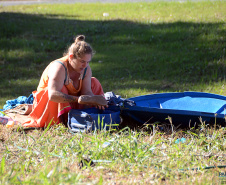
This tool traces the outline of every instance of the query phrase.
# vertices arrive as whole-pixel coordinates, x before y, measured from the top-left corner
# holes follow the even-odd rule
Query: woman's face
[[[90,54],[85,54],[83,57],[79,58],[75,59],[77,58],[72,57],[71,59],[71,63],[70,63],[73,69],[77,72],[81,74],[82,72],[83,74],[84,69],[88,66],[90,61],[91,61],[92,57],[92,55]]]

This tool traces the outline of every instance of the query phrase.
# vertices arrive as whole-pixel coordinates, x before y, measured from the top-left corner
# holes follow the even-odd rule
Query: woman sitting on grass
[[[49,125],[49,124],[54,125],[63,121],[59,118],[67,119],[67,114],[70,109],[80,109],[85,107],[80,104],[94,105],[102,109],[107,106],[107,102],[103,96],[104,94],[102,87],[100,83],[96,78],[92,77],[92,72],[89,63],[92,59],[93,53],[92,47],[85,41],[85,36],[81,35],[76,37],[75,41],[69,48],[65,56],[52,62],[47,66],[42,75],[38,86],[37,91],[33,91],[34,99],[32,111],[29,115],[27,121],[21,124],[25,127],[45,127]]]

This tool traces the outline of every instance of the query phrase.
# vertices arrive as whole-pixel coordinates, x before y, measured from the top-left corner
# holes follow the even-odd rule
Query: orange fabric
[[[33,108],[32,112],[28,115],[28,119],[26,122],[22,123],[22,126],[27,127],[46,127],[51,121],[51,125],[56,124],[58,124],[60,121],[58,117],[57,116],[56,112],[58,112],[58,103],[53,102],[49,100],[48,99],[48,89],[44,90],[34,93],[34,97]]]
[[[44,70],[37,91],[33,91],[34,100],[33,104],[32,111],[28,116],[28,120],[21,125],[24,127],[47,127],[51,122],[51,125],[58,124],[61,122],[60,118],[58,117],[66,113],[71,109],[82,109],[83,107],[84,106],[77,103],[57,103],[49,100],[48,95],[48,69],[50,65]],[[72,83],[67,84],[69,85],[64,85],[61,91],[66,94],[75,95],[75,96],[79,95],[82,85],[82,80],[81,78],[79,89],[75,89]],[[102,87],[100,83],[96,78],[92,77],[91,80],[91,87],[93,94],[98,95],[104,95],[104,93]],[[65,57],[60,59],[58,59],[62,62],[67,63],[67,58]]]
[[[44,90],[47,86],[48,88],[48,70],[50,67],[52,63],[52,62],[46,67],[46,68],[43,73],[40,80],[37,90],[38,91]],[[79,87],[80,88],[76,89],[75,88],[73,85],[73,81],[67,76],[66,82],[69,78],[69,83],[66,85],[65,85],[68,91],[68,94],[72,95],[77,96],[80,91],[81,91],[82,85],[82,80],[80,77]],[[68,68],[67,68],[68,64],[68,56],[64,56],[66,57],[63,57],[54,61],[53,62],[58,61],[62,62],[67,69],[67,73],[68,74],[69,74],[68,72]],[[84,74],[80,75],[83,76],[83,75]]]

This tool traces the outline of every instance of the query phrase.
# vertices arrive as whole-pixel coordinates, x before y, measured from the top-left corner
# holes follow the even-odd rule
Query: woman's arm
[[[82,95],[94,95],[91,89],[91,82],[92,72],[90,67],[88,64],[87,69],[87,70],[84,78],[82,82],[81,96]]]
[[[83,80],[81,92],[81,95],[89,95],[93,96],[94,95],[91,88],[91,82],[92,72],[90,66],[88,66],[87,69],[85,76]],[[105,106],[97,106],[95,107],[103,110],[104,110],[106,106],[107,107],[108,107],[107,105]]]
[[[64,84],[65,76],[66,76],[65,69],[63,65],[57,62],[53,62],[50,67],[48,73],[49,80],[48,81],[48,92],[49,100],[59,103],[72,102],[78,102],[78,97],[76,96],[69,95],[61,92],[62,89]]]

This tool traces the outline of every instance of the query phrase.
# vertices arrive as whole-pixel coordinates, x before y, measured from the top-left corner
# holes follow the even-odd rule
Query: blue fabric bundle
[[[70,110],[68,116],[68,128],[73,132],[82,132],[98,130],[105,130],[118,129],[119,124],[121,123],[120,112],[121,111],[104,110],[100,110],[95,108],[92,108],[88,109],[78,110],[74,109]]]
[[[33,99],[34,101],[33,94],[29,94],[31,95],[28,97],[24,96],[20,96],[16,99],[11,100],[7,100],[5,105],[3,106],[3,110],[13,109],[14,108],[21,104],[33,104]]]
[[[113,92],[107,92],[104,94],[106,101],[107,99],[108,105],[121,106],[127,105],[131,106],[135,106],[136,105],[134,101],[126,99],[121,98],[121,96],[113,94],[115,93]]]

